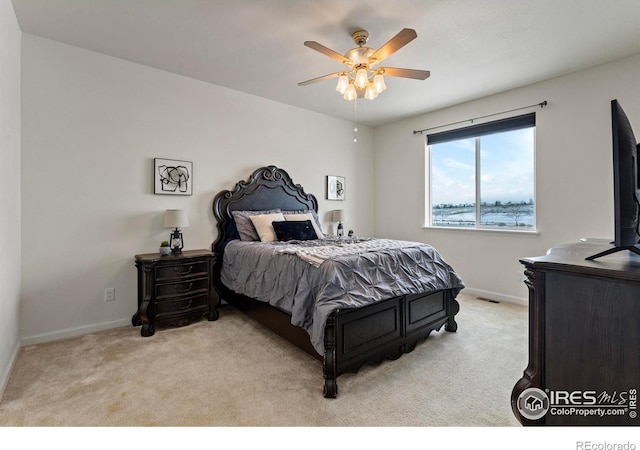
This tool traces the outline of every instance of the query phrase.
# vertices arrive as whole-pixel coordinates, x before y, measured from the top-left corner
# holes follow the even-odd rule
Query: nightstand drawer
[[[197,276],[209,276],[209,263],[206,261],[201,261],[197,262],[162,266],[156,267],[156,281]]]
[[[193,296],[186,297],[175,300],[161,301],[156,304],[156,318],[159,319],[164,315],[170,315],[186,313],[199,308],[208,309],[208,293],[205,293]]]
[[[191,279],[179,282],[156,284],[156,301],[163,301],[167,298],[172,298],[192,294],[199,291],[204,291],[208,292],[210,280],[206,278],[201,278]]]

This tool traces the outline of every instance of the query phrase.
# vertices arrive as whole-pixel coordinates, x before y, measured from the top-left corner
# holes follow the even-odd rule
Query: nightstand
[[[144,338],[155,334],[155,326],[183,326],[206,316],[209,321],[218,320],[219,314],[216,308],[219,303],[219,298],[213,286],[212,277],[216,254],[207,250],[189,250],[177,255],[172,254],[164,256],[158,253],[135,255],[135,264],[138,276],[138,308],[132,319],[132,326],[142,326],[141,334]]]

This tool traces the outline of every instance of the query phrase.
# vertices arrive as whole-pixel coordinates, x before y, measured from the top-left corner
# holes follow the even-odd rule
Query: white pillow
[[[320,240],[324,235],[324,234],[318,225],[315,219],[311,213],[307,213],[287,214],[285,212],[284,217],[286,221],[302,221],[309,220],[314,228],[315,232]]]
[[[240,239],[244,241],[259,241],[260,239],[256,231],[254,226],[249,218],[250,216],[258,214],[268,214],[280,212],[282,211],[279,209],[272,210],[252,211],[232,211],[232,215],[235,222]]]
[[[262,214],[254,215],[249,217],[254,226],[259,237],[261,242],[269,242],[276,241],[277,239],[272,223],[274,221],[284,221],[285,219],[282,213],[272,213],[270,214]]]

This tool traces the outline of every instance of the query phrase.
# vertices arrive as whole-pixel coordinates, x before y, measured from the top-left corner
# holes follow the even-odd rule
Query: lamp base
[[[172,232],[170,237],[170,241],[172,248],[172,254],[177,255],[182,254],[183,242],[183,238],[182,234],[178,228],[176,227],[174,231]]]

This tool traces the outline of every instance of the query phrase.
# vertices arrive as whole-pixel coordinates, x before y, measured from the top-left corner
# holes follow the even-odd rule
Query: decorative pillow
[[[259,241],[260,238],[250,218],[253,215],[276,213],[280,212],[280,209],[272,209],[274,210],[252,211],[247,210],[243,211],[232,211],[232,215],[236,224],[237,230],[242,241]]]
[[[284,216],[286,221],[299,221],[310,220],[318,238],[323,237],[324,235],[320,223],[319,219],[316,212],[312,210],[304,210],[302,211],[283,211]]]
[[[305,220],[303,221],[275,221],[272,223],[276,236],[279,241],[304,240],[314,240],[318,238],[311,220]]]
[[[261,242],[271,242],[277,240],[274,228],[272,224],[273,221],[285,221],[284,217],[282,213],[272,213],[268,214],[251,215],[250,219],[254,226]]]

